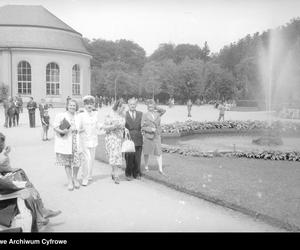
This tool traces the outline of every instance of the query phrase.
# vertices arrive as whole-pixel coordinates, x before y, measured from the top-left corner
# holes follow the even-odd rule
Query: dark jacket
[[[27,107],[27,108],[30,114],[31,113],[35,113],[35,111],[37,107],[37,105],[35,101],[30,102],[32,101],[28,102]]]
[[[136,111],[136,116],[134,120],[132,118],[128,111],[126,112],[125,121],[126,121],[125,126],[129,131],[131,138],[136,146],[142,146],[143,144],[143,138],[141,132],[141,121],[143,113],[139,111]]]
[[[16,106],[15,106],[14,102],[10,101],[8,104],[8,107],[7,112],[8,116],[12,116],[11,117],[15,114],[16,110]]]

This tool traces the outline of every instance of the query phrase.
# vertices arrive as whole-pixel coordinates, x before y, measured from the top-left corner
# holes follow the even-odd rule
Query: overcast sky
[[[212,52],[218,52],[222,47],[247,35],[259,32],[285,24],[295,17],[300,17],[300,0],[25,0],[0,0],[0,6],[10,4],[42,5],[55,15],[84,36],[90,39],[97,38],[108,40],[128,39],[137,43],[146,50],[148,56],[157,48],[160,43],[172,43],[176,44],[185,43],[196,44],[202,47],[206,40]]]

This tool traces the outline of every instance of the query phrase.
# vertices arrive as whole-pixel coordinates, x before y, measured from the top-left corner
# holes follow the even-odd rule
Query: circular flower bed
[[[176,123],[162,125],[162,135],[165,136],[171,136],[169,135],[178,136],[198,133],[207,132],[214,132],[231,131],[235,132],[244,131],[261,131],[270,129],[278,131],[282,133],[300,133],[300,123],[294,122],[289,122],[275,121],[269,125],[267,121],[261,121],[257,120],[251,121],[252,120],[243,121],[233,120],[229,120],[222,122],[214,121],[204,122],[192,121],[190,120],[185,122],[174,122]]]
[[[222,157],[220,156],[232,157],[260,159],[269,160],[275,160],[296,161],[300,161],[300,152],[292,151],[287,152],[275,151],[276,150],[268,151],[264,150],[264,151],[251,152],[231,151],[217,151],[203,152],[196,149],[190,148],[188,147],[172,146],[164,144],[162,146],[162,151],[168,153],[174,153],[186,156],[199,157]]]
[[[281,134],[289,134],[291,135],[300,134],[300,123],[276,121],[270,124],[266,121],[260,121],[256,120],[252,121],[238,121],[230,120],[222,122],[213,121],[211,122],[199,122],[190,120],[185,122],[179,122],[168,124],[162,126],[162,136],[165,137],[173,136],[177,137],[194,134],[203,133],[213,133],[217,132],[221,133],[230,131],[235,133],[242,132],[253,132],[251,131],[261,132],[269,130],[275,130]],[[296,161],[300,161],[300,152],[292,151],[285,152],[273,150],[267,150],[251,152],[231,151],[223,151],[203,152],[193,148],[184,146],[174,146],[163,144],[162,147],[163,152],[171,153],[175,153],[187,156],[200,157],[229,156],[227,157],[242,157],[260,159]]]

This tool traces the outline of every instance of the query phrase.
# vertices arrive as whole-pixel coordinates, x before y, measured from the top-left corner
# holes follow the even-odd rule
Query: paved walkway
[[[40,193],[47,208],[62,210],[62,214],[54,218],[42,231],[49,232],[65,232],[138,231],[208,231],[212,232],[219,231],[280,231],[280,230],[233,211],[220,207],[191,196],[173,190],[145,179],[129,182],[124,180],[118,185],[114,184],[110,177],[110,167],[100,162],[96,162],[94,174],[94,182],[90,185],[71,192],[67,190],[67,183],[64,169],[54,166],[53,139],[48,142],[41,141],[41,126],[33,129],[28,127],[28,116],[25,112],[21,117],[20,127],[7,129],[2,127],[0,131],[7,135],[7,143],[12,146],[11,163],[14,167],[20,167],[24,169]]]

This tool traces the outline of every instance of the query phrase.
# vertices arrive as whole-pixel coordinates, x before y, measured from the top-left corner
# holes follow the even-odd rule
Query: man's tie
[[[136,112],[132,111],[132,117],[134,121],[135,119],[135,113]]]

